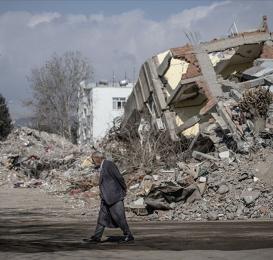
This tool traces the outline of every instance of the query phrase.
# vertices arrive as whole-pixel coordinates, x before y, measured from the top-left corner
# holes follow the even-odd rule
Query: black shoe
[[[118,242],[120,243],[124,243],[133,242],[134,240],[134,239],[133,235],[129,234],[131,235],[126,235]]]
[[[83,239],[83,242],[92,244],[96,244],[101,243],[101,239],[96,238],[92,237],[91,238],[85,239]]]

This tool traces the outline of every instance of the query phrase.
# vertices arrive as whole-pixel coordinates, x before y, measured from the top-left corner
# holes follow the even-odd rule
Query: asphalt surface
[[[181,223],[169,222],[129,222],[136,239],[134,243],[121,245],[116,242],[121,234],[119,230],[114,229],[105,231],[105,239],[110,237],[111,242],[106,242],[96,245],[84,244],[82,239],[90,236],[95,225],[95,219],[82,216],[78,209],[72,208],[60,199],[42,193],[38,190],[28,189],[13,189],[0,187],[0,259],[124,259],[164,259],[168,257],[174,259],[273,259],[273,222],[269,221],[239,222],[185,222]]]

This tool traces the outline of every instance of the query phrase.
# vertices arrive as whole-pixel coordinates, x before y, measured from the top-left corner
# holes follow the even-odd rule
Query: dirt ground
[[[268,221],[242,222],[148,222],[129,222],[136,239],[135,243],[123,245],[119,245],[115,242],[108,242],[97,245],[82,244],[81,240],[91,235],[95,224],[95,218],[77,208],[73,208],[70,203],[66,203],[62,198],[49,195],[38,189],[15,189],[4,185],[0,189],[0,259],[100,259],[164,259],[168,256],[172,259],[192,259],[196,260],[203,259],[273,259],[273,223]],[[119,230],[107,230],[104,236],[110,236],[115,241],[121,234]]]

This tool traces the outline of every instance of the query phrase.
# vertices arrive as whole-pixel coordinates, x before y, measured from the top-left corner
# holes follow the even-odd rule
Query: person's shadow
[[[105,239],[100,242],[105,243],[117,243],[121,241],[124,236],[107,236],[106,239]]]

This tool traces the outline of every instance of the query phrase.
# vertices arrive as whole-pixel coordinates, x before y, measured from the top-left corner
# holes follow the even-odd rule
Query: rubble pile
[[[182,160],[184,153],[177,154],[177,160],[175,165],[166,163],[169,153],[165,154],[164,160],[154,151],[153,168],[140,167],[126,171],[122,171],[128,187],[128,191],[125,203],[128,215],[131,219],[138,220],[215,220],[225,220],[273,217],[273,180],[271,172],[266,170],[272,167],[273,152],[271,136],[266,135],[259,138],[254,150],[247,154],[236,153],[229,150],[226,153],[215,151],[206,154],[199,151],[194,150],[190,158],[186,157]],[[49,192],[59,195],[74,201],[77,206],[96,214],[99,206],[98,174],[94,169],[87,152],[83,153],[80,148],[57,136],[22,127],[13,131],[5,142],[1,142],[1,158],[0,162],[1,182],[8,181],[12,183],[14,188],[42,188]],[[125,156],[127,150],[122,146],[118,147],[114,141],[116,151],[120,148]],[[130,168],[130,164],[123,165],[125,170]],[[142,145],[146,146],[144,141]]]
[[[5,141],[1,142],[0,151],[0,184],[11,183],[16,188],[31,188],[40,187],[49,192],[59,195],[70,195],[75,198],[79,198],[84,200],[98,197],[98,175],[94,172],[90,158],[90,151],[81,149],[60,136],[23,127],[14,130]]]
[[[206,159],[201,161],[193,159],[187,162],[182,162],[178,163],[178,167],[172,170],[164,171],[164,174],[154,174],[144,176],[142,180],[131,183],[128,194],[129,198],[127,210],[147,220],[224,220],[266,218],[273,218],[273,188],[272,183],[269,183],[257,177],[259,171],[263,171],[269,165],[265,161],[269,154],[273,154],[272,148],[260,148],[260,150],[253,154],[254,158],[250,159],[249,155],[235,155],[231,161],[229,158],[213,160]],[[262,167],[257,168],[257,161],[263,162]],[[273,175],[269,172],[267,177],[271,179]]]
[[[138,173],[148,174],[164,168],[174,167],[177,161],[183,157],[183,153],[188,146],[188,142],[173,142],[165,132],[157,133],[149,128],[139,130],[137,133],[130,131],[122,132],[119,124],[115,124],[113,128],[110,129],[108,134],[100,141],[100,148],[114,161],[119,165],[121,172],[127,176],[131,180],[134,178],[139,178]]]
[[[265,172],[265,169],[272,167],[273,151],[273,134],[264,127],[256,129],[254,124],[260,121],[266,122],[272,99],[271,93],[265,87],[259,87],[247,92],[237,102],[231,101],[230,106],[230,113],[232,120],[240,126],[240,130],[244,139],[243,143],[245,150],[239,149],[230,137],[230,132],[224,132],[221,118],[215,116],[218,122],[212,121],[207,123],[203,131],[203,135],[193,139],[187,146],[183,145],[178,150],[176,145],[181,142],[166,142],[165,138],[158,138],[157,133],[148,128],[142,128],[138,138],[134,139],[132,135],[122,133],[121,129],[115,125],[108,136],[103,140],[102,145],[125,170],[124,175],[128,188],[128,194],[126,202],[128,214],[134,219],[157,220],[235,220],[255,218],[273,218],[273,174],[269,171]],[[212,146],[203,138],[208,134],[211,141],[212,133],[216,135]],[[152,168],[147,162],[152,162]]]

